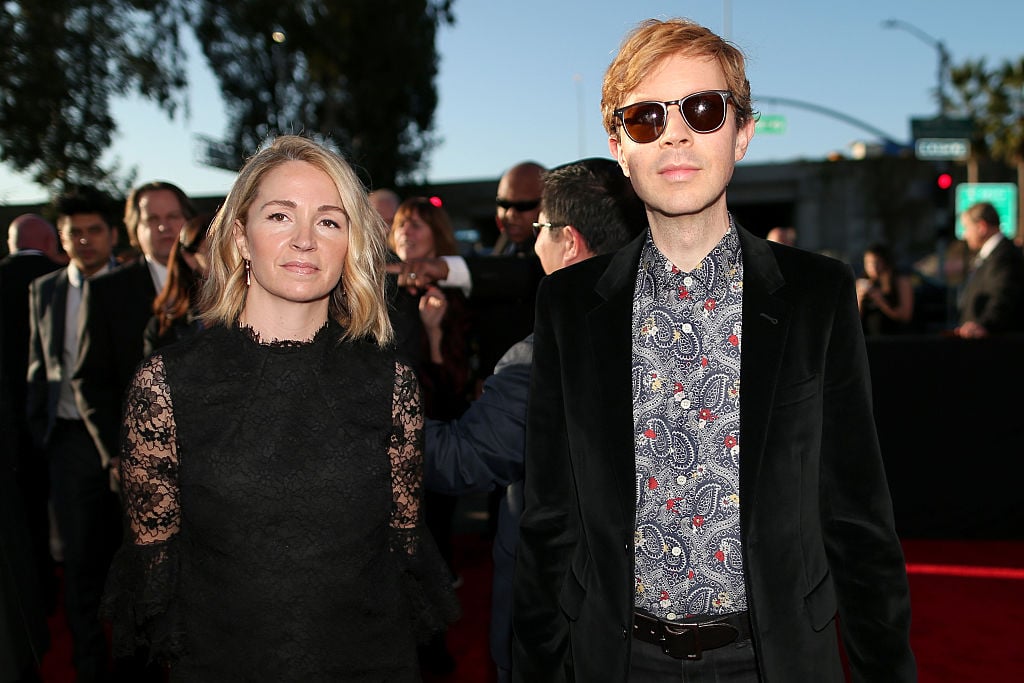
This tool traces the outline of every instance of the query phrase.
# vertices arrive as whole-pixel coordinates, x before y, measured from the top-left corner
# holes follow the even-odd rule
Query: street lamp
[[[936,49],[939,55],[937,96],[939,100],[940,116],[945,116],[948,111],[948,102],[945,95],[945,85],[949,69],[950,55],[944,43],[940,40],[933,37],[909,22],[895,19],[889,19],[882,22],[882,27],[904,30]]]

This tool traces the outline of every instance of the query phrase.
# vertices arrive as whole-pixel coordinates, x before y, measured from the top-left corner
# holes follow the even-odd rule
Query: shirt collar
[[[996,233],[989,237],[979,250],[978,255],[978,259],[981,260],[987,258],[998,245],[1004,237],[1001,232],[997,231]]]
[[[647,268],[658,287],[668,287],[674,289],[680,286],[680,281],[691,291],[699,290],[705,293],[713,293],[727,286],[732,274],[737,272],[741,261],[741,249],[737,230],[730,213],[728,229],[718,243],[696,268],[688,273],[683,271],[673,264],[657,247],[649,229],[641,260],[643,267]]]
[[[82,273],[72,261],[67,267],[67,274],[70,285],[75,288],[81,288],[84,279],[91,279],[110,271],[112,267],[110,263],[105,264],[102,268],[87,278],[84,277]]]
[[[161,264],[152,259],[143,257],[149,269],[150,274],[155,286],[157,292],[161,291],[167,278],[167,266]]]

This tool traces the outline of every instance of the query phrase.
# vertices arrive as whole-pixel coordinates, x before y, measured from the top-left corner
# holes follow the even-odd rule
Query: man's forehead
[[[719,62],[712,57],[700,55],[691,55],[684,52],[677,52],[665,56],[652,64],[633,89],[625,93],[625,98],[628,102],[635,95],[646,95],[645,88],[651,87],[657,83],[676,81],[691,83],[697,90],[706,89],[716,89],[724,87],[726,81],[725,74]]]
[[[62,229],[77,228],[89,228],[95,226],[108,227],[108,224],[101,214],[93,212],[91,213],[76,213],[59,217],[58,221]]]
[[[161,209],[173,211],[178,211],[182,210],[181,202],[175,193],[169,190],[160,189],[147,191],[139,198],[139,210],[145,213],[150,213],[154,210]]]
[[[543,186],[541,175],[519,172],[505,174],[499,182],[498,195],[506,199],[536,199],[540,198]]]

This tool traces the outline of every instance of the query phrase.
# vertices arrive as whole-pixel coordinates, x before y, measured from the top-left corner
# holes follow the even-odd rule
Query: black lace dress
[[[423,419],[413,371],[370,342],[340,342],[341,328],[332,321],[307,343],[262,343],[249,329],[217,327],[161,351],[141,365],[128,392],[124,425],[121,468],[129,538],[113,565],[104,610],[114,623],[115,651],[126,654],[145,646],[154,658],[169,662],[174,681],[418,681],[415,643],[455,617],[456,606],[437,550],[421,542],[420,512]]]

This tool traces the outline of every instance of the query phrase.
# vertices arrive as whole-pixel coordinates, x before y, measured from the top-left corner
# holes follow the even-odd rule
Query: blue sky
[[[785,116],[785,134],[755,136],[745,163],[821,158],[834,151],[848,154],[851,141],[873,141],[872,135],[839,121],[797,108],[757,102],[759,96],[802,100],[840,111],[868,123],[899,140],[910,140],[909,119],[935,115],[938,50],[906,31],[881,27],[890,18],[908,22],[945,44],[955,63],[984,56],[990,64],[1024,56],[1024,3],[1001,0],[862,0],[858,2],[719,0],[660,2],[644,0],[455,0],[456,25],[440,29],[438,44],[441,57],[435,131],[443,141],[430,157],[428,181],[493,178],[518,161],[531,158],[551,167],[585,156],[608,156],[599,110],[601,79],[625,32],[646,17],[686,16],[728,36],[745,51],[756,108],[764,115]],[[137,166],[139,180],[168,179],[195,195],[225,193],[234,174],[204,167],[195,161],[194,134],[218,137],[224,132],[223,106],[217,88],[198,51],[191,57],[190,117],[169,121],[154,105],[130,100],[117,102],[114,112],[120,131],[110,155],[127,167]],[[44,200],[45,191],[0,165],[0,204]]]

